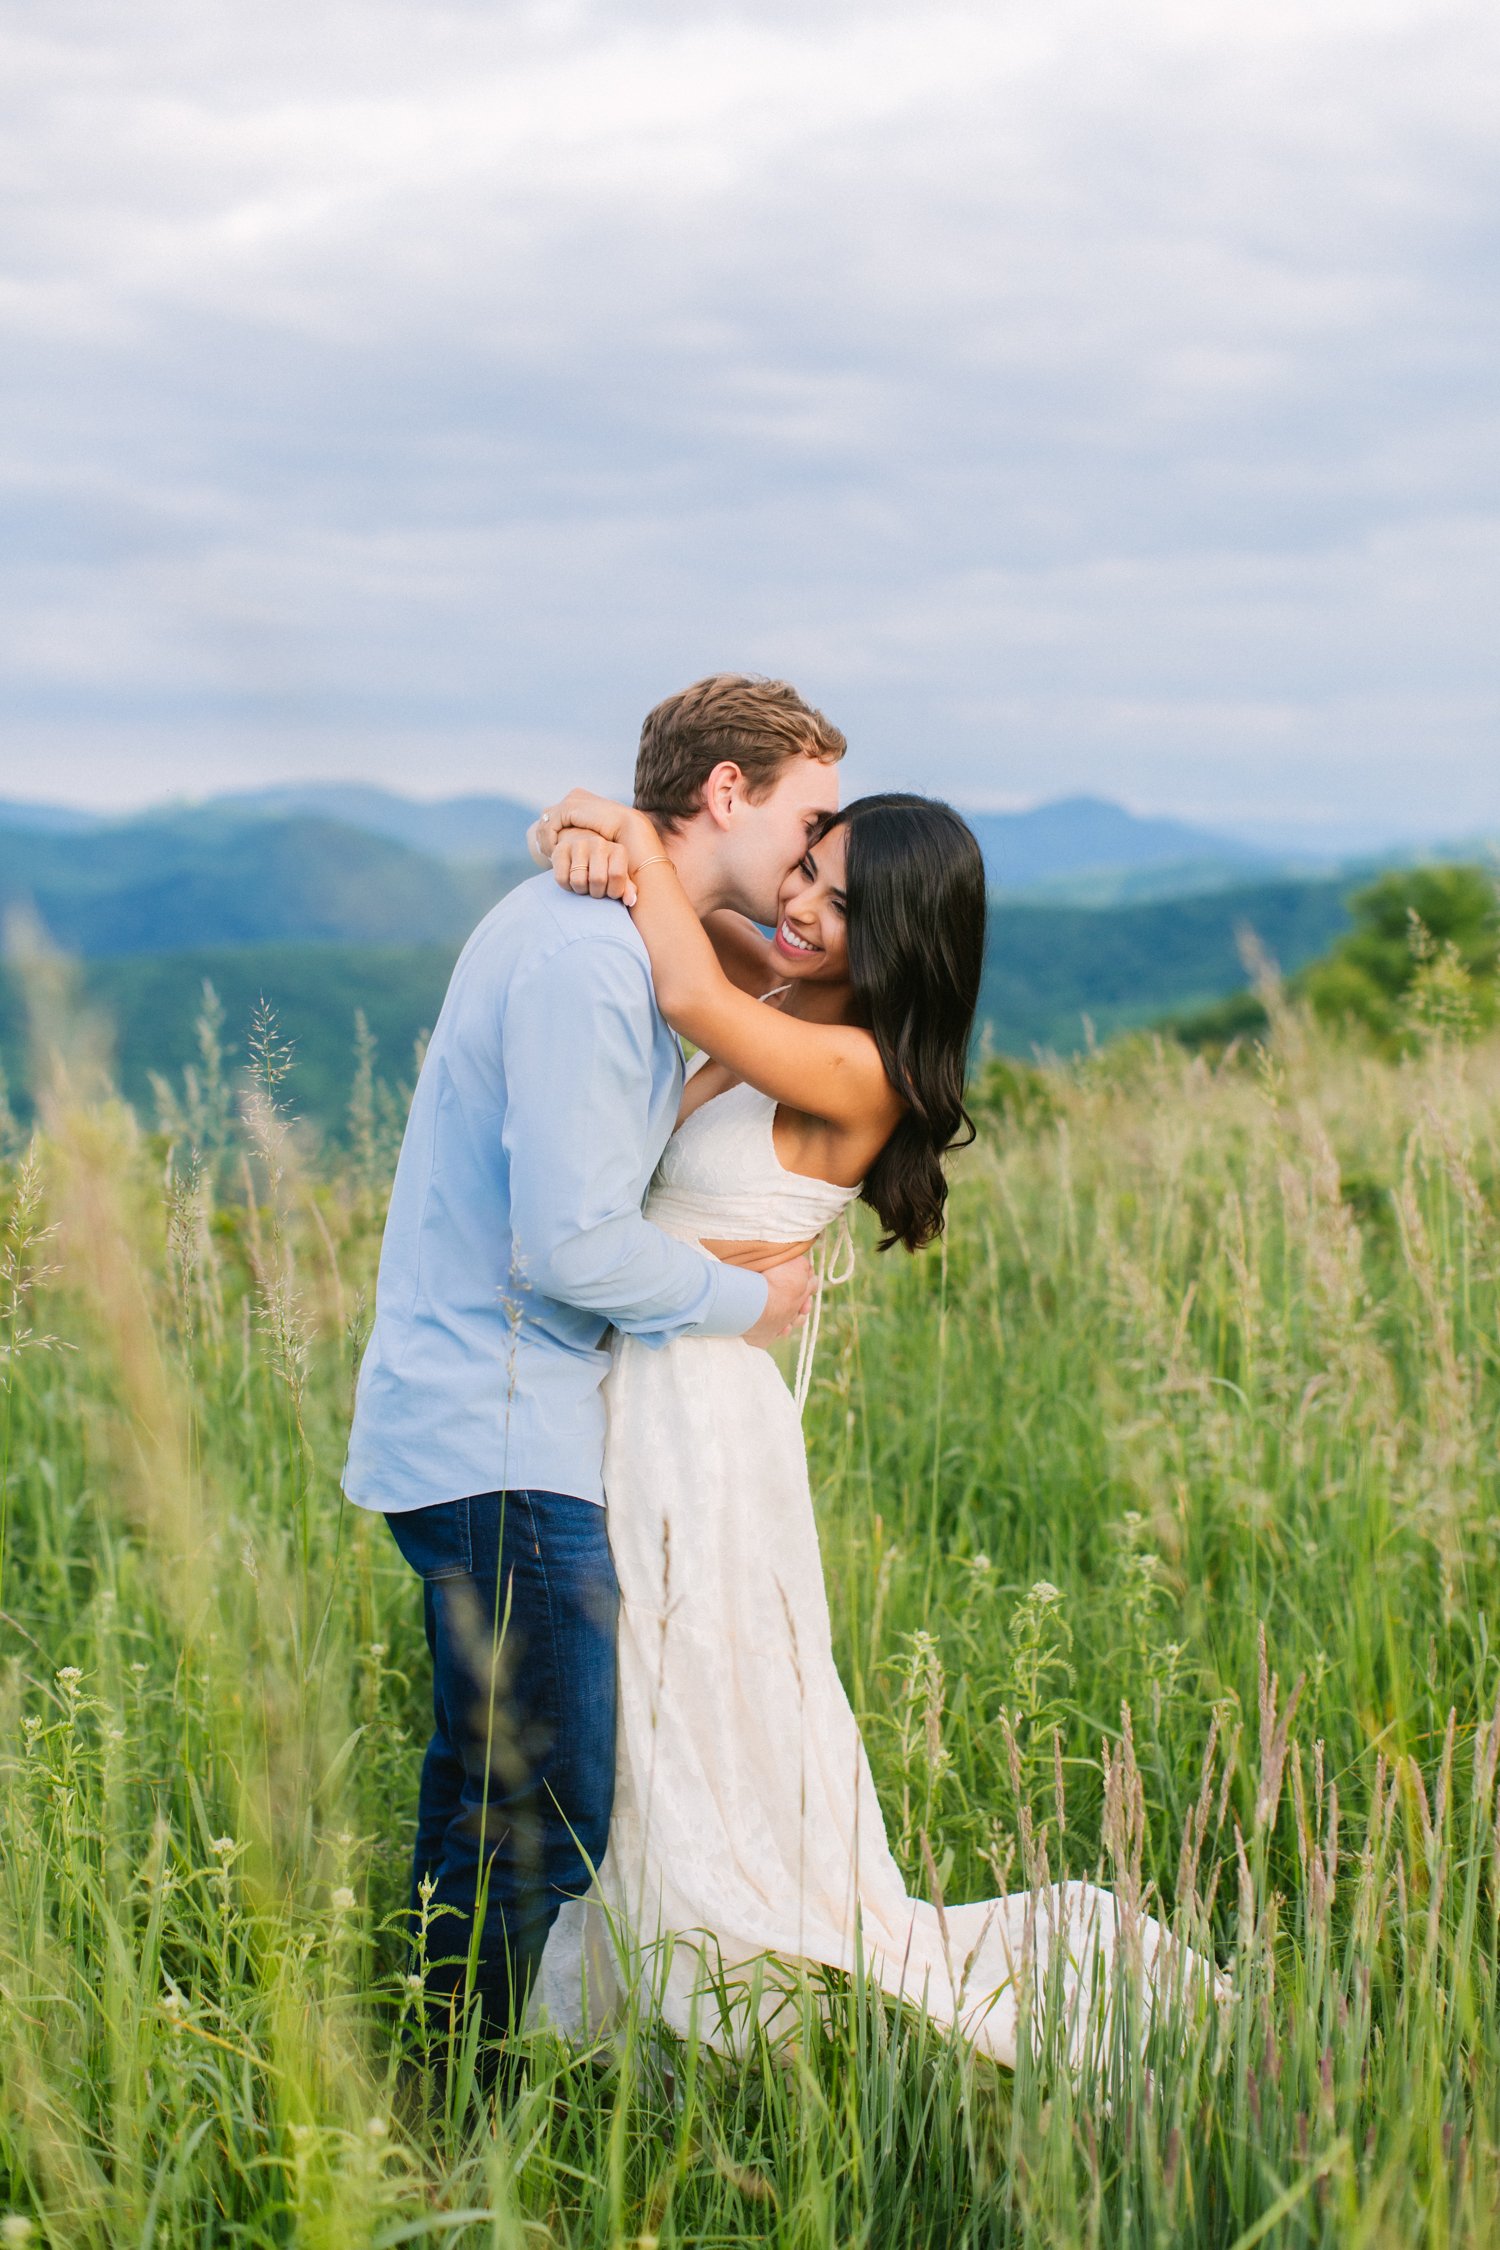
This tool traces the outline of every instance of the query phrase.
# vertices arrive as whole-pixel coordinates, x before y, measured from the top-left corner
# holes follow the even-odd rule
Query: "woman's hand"
[[[630,874],[629,857],[623,843],[611,842],[584,828],[565,828],[551,854],[550,863],[558,883],[580,895],[618,900],[628,909],[636,904],[636,888]]]
[[[658,848],[657,833],[648,818],[632,808],[584,789],[574,789],[541,817],[537,831],[540,848],[550,855],[566,830],[586,830],[607,842],[624,844],[633,860]]]
[[[562,831],[570,827],[590,830],[607,841],[618,841],[624,824],[631,816],[631,809],[618,802],[583,788],[574,788],[541,816],[541,841],[548,850],[554,848]]]
[[[635,905],[634,866],[659,848],[659,837],[648,819],[631,808],[583,789],[574,789],[557,805],[544,813],[527,840],[538,864],[551,864],[559,882],[579,894],[619,900],[628,907]]]

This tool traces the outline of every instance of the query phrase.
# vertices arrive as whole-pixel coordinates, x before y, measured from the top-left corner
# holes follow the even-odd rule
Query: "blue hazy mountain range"
[[[531,870],[521,855],[532,808],[499,796],[417,802],[380,789],[322,785],[270,790],[113,820],[58,806],[0,803],[0,915],[29,910],[53,944],[80,958],[82,989],[114,1025],[122,1086],[149,1110],[152,1074],[189,1062],[204,978],[214,982],[242,1057],[249,1014],[262,996],[272,1001],[299,1053],[297,1106],[336,1129],[349,1082],[355,1010],[364,1013],[391,1073],[405,1075],[414,1039],[433,1023],[457,948],[493,901]],[[1289,972],[1327,946],[1343,927],[1352,872],[1281,860],[1239,840],[1077,797],[1020,813],[974,813],[995,890],[981,1012],[986,1037],[1001,1051],[1072,1050],[1088,1039],[1206,1005],[1244,983],[1238,936],[1247,925]],[[26,1075],[24,1011],[14,976],[0,969],[0,1058],[16,1086]]]
[[[40,833],[82,833],[98,827],[103,821],[103,816],[75,807],[20,800],[0,799],[0,828]]]
[[[348,824],[313,816],[248,818],[214,808],[67,833],[0,827],[0,913],[30,911],[54,946],[87,957],[174,953],[191,949],[291,942],[389,946],[447,942],[461,937],[524,870],[510,860],[450,862]]]
[[[1109,801],[1080,795],[1017,813],[967,812],[983,847],[993,883],[1011,889],[1171,869],[1230,878],[1287,864],[1255,846],[1171,819],[1140,817]],[[538,809],[506,798],[471,795],[425,803],[375,788],[330,784],[287,787],[217,799],[216,808],[248,816],[316,815],[405,842],[415,848],[452,861],[524,857],[526,832]]]
[[[0,902],[11,902],[30,885],[45,921],[48,902],[73,927],[65,941],[85,951],[158,950],[177,943],[193,911],[224,919],[243,912],[260,926],[277,900],[284,909],[323,852],[330,890],[343,898],[307,912],[328,937],[340,934],[362,856],[352,839],[367,838],[458,871],[516,865],[524,859],[525,835],[536,808],[502,796],[471,795],[428,801],[369,786],[327,783],[285,786],[216,797],[201,805],[165,805],[123,820],[51,804],[0,801]],[[1172,819],[1140,816],[1104,799],[1074,796],[1021,812],[969,812],[995,888],[1013,894],[1032,891],[1081,905],[1207,890],[1258,878],[1328,869]],[[370,880],[395,879],[396,895],[385,908],[371,900],[362,913],[393,919],[400,897],[413,901],[425,885],[416,870],[371,853]],[[265,902],[211,902],[217,884],[252,879],[271,883]],[[119,936],[110,937],[107,897],[119,888]],[[63,894],[87,895],[89,906],[63,909]],[[427,907],[413,936],[433,934]],[[458,880],[459,895],[478,895],[470,880]],[[162,920],[161,937],[150,936],[153,912]],[[205,929],[189,942],[220,942]],[[340,848],[334,828],[351,840]]]
[[[288,1096],[296,1112],[335,1132],[341,1131],[353,1075],[356,1010],[378,1042],[379,1071],[388,1081],[411,1081],[413,1048],[434,1025],[463,932],[435,943],[251,942],[194,945],[183,950],[85,957],[76,970],[80,993],[112,1028],[120,1085],[148,1117],[154,1105],[153,1074],[173,1079],[196,1058],[195,1022],[209,981],[222,1005],[232,1070],[245,1060],[250,1019],[262,1000],[269,1001],[296,1059]],[[1039,1049],[1063,1054],[1164,1017],[1197,1012],[1246,983],[1238,942],[1247,926],[1288,971],[1322,951],[1347,927],[1342,882],[1284,881],[1097,909],[1000,900],[992,911],[980,1010],[981,1038],[996,1051],[1024,1057]],[[19,1101],[28,1075],[25,998],[20,977],[0,963],[0,1062]]]

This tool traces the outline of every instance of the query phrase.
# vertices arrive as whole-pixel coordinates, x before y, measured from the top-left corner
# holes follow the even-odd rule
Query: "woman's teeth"
[[[812,954],[820,950],[817,946],[810,944],[799,937],[792,931],[789,924],[784,921],[780,927],[779,935],[782,943],[788,950],[804,954]]]

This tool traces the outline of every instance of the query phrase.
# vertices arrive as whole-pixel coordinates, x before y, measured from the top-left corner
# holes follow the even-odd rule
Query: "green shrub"
[[[1456,865],[1392,871],[1350,900],[1354,926],[1322,960],[1306,967],[1292,983],[1326,1024],[1361,1027],[1387,1052],[1409,1050],[1428,1029],[1466,1035],[1494,1021],[1500,1001],[1500,923],[1494,877],[1480,867]]]

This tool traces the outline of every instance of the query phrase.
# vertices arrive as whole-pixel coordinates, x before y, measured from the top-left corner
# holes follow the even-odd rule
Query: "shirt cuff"
[[[712,1277],[712,1292],[707,1311],[692,1332],[703,1337],[740,1337],[760,1319],[768,1303],[769,1287],[765,1275],[715,1260]]]

